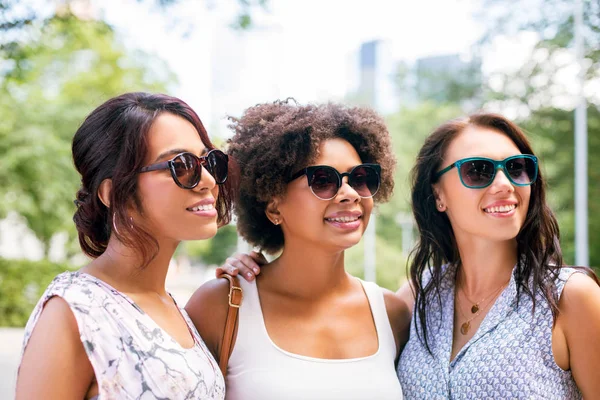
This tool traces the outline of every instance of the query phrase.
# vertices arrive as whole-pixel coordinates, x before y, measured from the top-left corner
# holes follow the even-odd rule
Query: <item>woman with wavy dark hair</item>
[[[315,105],[299,105],[287,101],[253,106],[232,123],[235,133],[230,143],[229,153],[240,165],[240,191],[235,204],[238,231],[250,243],[278,255],[253,282],[241,282],[244,297],[239,310],[239,320],[229,361],[226,378],[228,399],[401,399],[402,393],[395,371],[395,365],[410,319],[407,306],[394,293],[349,275],[345,270],[344,251],[359,242],[367,226],[374,204],[388,199],[392,192],[394,161],[389,134],[381,117],[369,109],[345,107],[337,104]],[[224,280],[214,280],[200,287],[187,304],[186,309],[214,355],[220,359],[224,350],[223,340],[227,317],[229,284]]]
[[[600,288],[591,270],[584,268],[569,268],[564,265],[559,242],[558,224],[546,202],[545,183],[537,158],[524,134],[514,123],[497,114],[480,114],[443,124],[425,140],[412,173],[412,206],[420,238],[410,260],[410,279],[417,296],[409,340],[401,356],[398,373],[406,399],[469,398],[570,399],[595,398],[600,394]]]
[[[34,310],[26,327],[22,358],[17,383],[17,398],[96,399],[166,398],[171,399],[224,399],[224,380],[218,366],[184,310],[178,306],[164,287],[170,259],[181,240],[207,239],[215,235],[218,225],[229,222],[232,189],[228,177],[228,157],[213,146],[197,114],[181,100],[161,94],[129,93],[108,100],[89,115],[75,134],[72,147],[74,164],[81,177],[81,188],[77,195],[74,219],[83,252],[92,258],[92,262],[78,271],[59,274],[49,286]]]

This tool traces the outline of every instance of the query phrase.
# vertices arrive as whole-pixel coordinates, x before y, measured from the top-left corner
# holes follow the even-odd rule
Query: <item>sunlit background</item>
[[[86,263],[78,248],[72,217],[74,210],[73,200],[79,184],[70,155],[71,138],[84,117],[106,99],[127,91],[163,92],[182,98],[197,111],[215,142],[225,146],[229,135],[226,116],[239,116],[244,109],[257,103],[293,97],[301,103],[333,101],[373,107],[387,119],[398,161],[395,195],[390,203],[379,207],[373,231],[346,255],[349,271],[395,290],[405,278],[407,254],[416,239],[408,202],[408,173],[424,137],[440,122],[482,109],[503,113],[517,122],[529,133],[548,179],[550,202],[558,216],[566,261],[600,267],[600,41],[600,2],[581,0],[582,12],[578,14],[575,0],[355,0],[72,0],[0,0],[0,326],[22,327],[45,286],[59,272]],[[248,248],[238,238],[234,226],[227,226],[213,240],[183,243],[175,254],[168,282],[175,295],[184,300],[197,286],[214,275],[214,267],[235,251]],[[20,344],[21,329],[3,329],[0,341],[0,399],[12,396],[12,378]],[[588,123],[575,150],[575,108],[580,104],[579,119]],[[575,35],[579,26],[583,42],[578,55]],[[576,180],[576,159],[584,167]],[[580,191],[576,223],[576,185]]]

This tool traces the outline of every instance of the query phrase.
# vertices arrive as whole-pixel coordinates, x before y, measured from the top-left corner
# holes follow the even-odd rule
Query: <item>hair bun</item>
[[[89,200],[90,194],[86,189],[82,187],[78,191],[76,195],[76,200],[75,198],[74,203],[78,208]]]

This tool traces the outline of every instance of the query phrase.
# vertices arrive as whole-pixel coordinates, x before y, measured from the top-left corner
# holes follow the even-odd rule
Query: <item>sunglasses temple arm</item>
[[[170,169],[170,161],[166,161],[164,162],[163,162],[144,167],[140,169],[140,172],[146,172],[158,170]]]

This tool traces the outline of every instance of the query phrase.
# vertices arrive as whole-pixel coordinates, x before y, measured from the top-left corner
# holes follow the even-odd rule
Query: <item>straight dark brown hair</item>
[[[518,126],[501,115],[489,113],[479,113],[467,118],[452,120],[441,125],[428,136],[418,154],[416,163],[411,172],[411,192],[412,208],[420,239],[410,255],[408,264],[411,282],[416,296],[415,310],[421,322],[416,328],[417,335],[429,352],[427,310],[431,302],[436,300],[441,307],[440,287],[443,273],[442,266],[449,263],[460,263],[460,258],[453,231],[447,215],[437,211],[432,185],[435,181],[436,172],[441,169],[445,152],[452,140],[468,126],[475,126],[496,130],[508,136],[523,154],[535,154],[527,138]],[[531,197],[525,221],[517,237],[517,263],[514,275],[517,287],[517,303],[522,295],[530,297],[533,303],[533,312],[536,306],[535,292],[540,292],[550,307],[555,322],[558,311],[558,294],[556,293],[555,282],[563,265],[563,257],[559,242],[560,235],[557,221],[546,201],[546,184],[543,172],[539,171],[537,179],[531,187]],[[599,281],[591,269],[584,267],[577,267],[583,270],[597,282]],[[428,282],[424,284],[424,275],[430,276]]]

